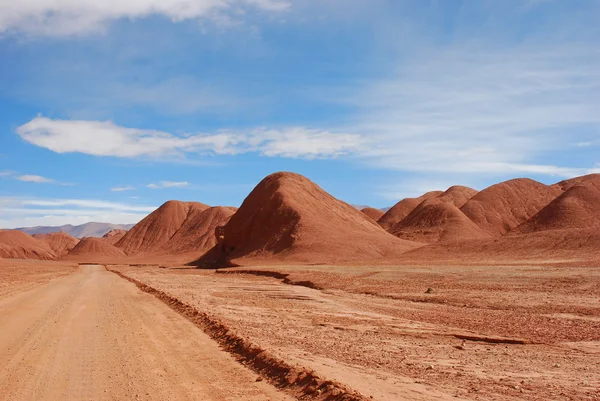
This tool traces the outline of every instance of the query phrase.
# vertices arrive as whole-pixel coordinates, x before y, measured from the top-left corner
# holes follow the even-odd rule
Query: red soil
[[[367,216],[375,221],[377,221],[386,213],[382,211],[382,210],[370,207],[366,207],[361,210]]]
[[[119,249],[100,238],[90,237],[85,237],[67,254],[62,258],[66,260],[85,260],[91,262],[93,262],[110,259],[121,258],[126,255]]]
[[[558,230],[586,229],[600,226],[600,175],[594,180],[586,180],[569,187],[564,193],[551,202],[530,219],[515,229],[514,232],[526,233],[538,231]]]
[[[114,245],[118,242],[126,235],[128,231],[123,229],[113,229],[108,232],[102,237],[104,240],[112,245]]]
[[[33,237],[42,241],[46,242],[58,258],[59,257],[64,256],[76,246],[80,239],[75,238],[68,234],[63,232],[52,232],[54,233],[40,234],[34,234]]]
[[[198,208],[192,209],[188,216],[179,229],[166,244],[162,247],[161,252],[167,254],[198,253],[202,254],[217,244],[215,233],[215,228],[226,224],[234,213],[231,207],[212,207],[202,210]]]
[[[457,241],[469,239],[481,239],[490,238],[489,234],[480,228],[463,213],[452,201],[436,198],[424,201],[418,206],[403,220],[392,228],[392,233],[400,238],[424,243]]]
[[[55,254],[48,244],[44,241],[35,238],[27,234],[17,230],[0,230],[0,258],[28,259],[52,260],[56,258]]]
[[[197,202],[168,201],[133,227],[128,232],[116,245],[119,248],[127,255],[155,252],[165,245],[180,228],[189,215],[195,211],[203,211],[210,206]]]
[[[590,174],[584,176],[576,177],[571,179],[565,180],[553,185],[553,187],[559,188],[563,191],[567,190],[571,187],[575,185],[590,182],[598,182],[600,179],[600,174]]]
[[[529,179],[514,179],[491,186],[476,194],[461,207],[462,212],[482,229],[495,236],[503,235],[529,219],[563,192],[557,187],[551,187]]]
[[[465,203],[479,192],[475,189],[464,186],[457,185],[451,187],[441,194],[434,198],[436,199],[445,202],[451,203],[458,208],[462,207]]]
[[[209,252],[198,262],[202,264],[222,263],[226,260],[236,263],[265,263],[269,262],[316,263],[341,263],[374,261],[397,256],[406,250],[414,248],[416,244],[393,237],[378,226],[375,222],[353,207],[334,198],[314,183],[302,176],[294,173],[280,172],[271,175],[262,180],[244,201],[241,207],[231,218],[225,229],[224,242]]]
[[[424,200],[436,197],[444,193],[441,191],[431,191],[417,198],[406,198],[400,201],[387,211],[377,222],[385,229],[389,231],[393,226],[401,221]]]
[[[487,240],[475,240],[459,242],[434,244],[406,253],[399,258],[398,263],[409,264],[474,265],[538,263],[547,264],[561,264],[565,263],[587,265],[591,263],[596,265],[600,259],[600,232],[595,228],[588,229],[554,230],[535,232],[522,235],[510,235]]]

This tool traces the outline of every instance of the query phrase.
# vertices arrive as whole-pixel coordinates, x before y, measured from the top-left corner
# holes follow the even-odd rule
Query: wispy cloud
[[[100,200],[67,199],[49,199],[27,198],[3,198],[8,200],[13,199],[26,206],[57,207],[71,206],[76,207],[100,209],[104,209],[124,211],[149,212],[155,209],[153,206],[146,206],[130,205],[121,203],[111,202]]]
[[[91,0],[67,1],[59,1],[36,0],[24,2],[0,1],[0,31],[16,31],[25,32],[31,35],[48,36],[66,36],[98,32],[102,32],[110,22],[121,19],[134,19],[147,17],[153,15],[162,15],[175,22],[194,19],[205,18],[219,20],[230,14],[238,15],[246,9],[252,8],[268,12],[280,12],[288,8],[289,4],[282,0],[148,0],[116,2],[99,2]]]
[[[600,88],[600,52],[597,47],[583,45],[560,48],[537,48],[521,47],[508,50],[483,50],[478,48],[458,47],[405,61],[394,75],[386,79],[361,85],[362,89],[342,90],[338,100],[356,108],[356,113],[348,125],[336,129],[359,133],[370,139],[372,143],[359,154],[363,161],[377,167],[394,170],[437,173],[446,172],[475,174],[506,173],[535,173],[568,176],[590,171],[585,166],[555,166],[537,162],[578,142],[586,142],[596,135],[600,122]]]
[[[10,171],[0,171],[0,177],[6,177],[14,175],[14,172]]]
[[[110,122],[75,120],[54,120],[44,117],[38,117],[17,128],[17,133],[26,141],[58,153],[78,152],[98,156],[110,156],[132,158],[144,156],[157,158],[180,157],[188,153],[226,155],[254,152],[271,157],[313,158],[326,157],[335,157],[355,151],[363,144],[364,140],[359,134],[332,133],[328,131],[302,128],[273,129],[259,128],[242,131],[224,130],[207,134],[189,134],[185,136],[178,136],[166,132],[123,127]]]
[[[53,184],[63,186],[74,186],[74,183],[66,182],[60,182],[53,179],[38,175],[14,175],[17,173],[11,173],[6,176],[11,176],[15,179],[22,182],[41,184]]]
[[[55,183],[56,181],[52,179],[37,175],[21,175],[16,177],[16,179],[23,182],[40,183]]]
[[[131,186],[119,186],[111,188],[111,191],[115,192],[119,192],[130,191],[135,190],[135,187]]]
[[[161,181],[158,183],[152,183],[147,185],[148,188],[153,189],[174,188],[184,188],[190,186],[189,182],[185,181],[180,182],[170,181]]]
[[[80,224],[92,221],[125,224],[136,223],[156,208],[153,206],[112,202],[98,200],[76,199],[35,198],[31,197],[0,197],[0,228],[12,228],[28,226],[47,225]]]

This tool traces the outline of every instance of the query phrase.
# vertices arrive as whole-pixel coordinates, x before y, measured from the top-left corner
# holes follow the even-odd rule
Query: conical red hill
[[[395,225],[401,221],[424,200],[433,198],[442,194],[442,191],[431,191],[417,198],[406,198],[400,201],[387,211],[378,221],[379,225],[388,231]]]
[[[108,232],[102,236],[102,239],[109,243],[109,244],[114,245],[119,241],[126,235],[128,231],[123,229],[113,229]]]
[[[497,236],[503,235],[529,219],[554,199],[563,192],[559,188],[548,186],[530,179],[513,179],[489,187],[476,194],[461,207],[461,211],[481,228],[492,235]]]
[[[452,204],[458,208],[462,207],[465,203],[479,192],[475,189],[464,186],[457,185],[449,188],[441,194],[435,197],[435,199]]]
[[[426,243],[441,242],[448,242],[475,239],[481,239],[490,238],[489,234],[480,228],[463,213],[454,203],[453,199],[449,198],[436,198],[423,201],[404,219],[399,223],[393,227],[391,232],[398,237],[408,240]]]
[[[160,252],[173,255],[177,254],[192,253],[203,253],[216,245],[217,241],[215,234],[215,229],[226,224],[234,213],[234,208],[217,206],[219,207],[210,207],[204,210],[196,209],[191,210],[187,218],[180,228],[166,244],[161,248]]]
[[[244,201],[241,207],[231,218],[225,228],[223,241],[201,259],[199,264],[208,264],[222,257],[233,263],[261,263],[285,261],[289,263],[342,263],[377,260],[396,256],[409,249],[413,249],[417,245],[394,237],[387,233],[372,220],[353,207],[334,198],[310,180],[300,175],[293,173],[282,172],[270,175],[261,181]]]
[[[27,259],[51,260],[56,258],[55,254],[47,243],[18,230],[0,230],[0,258]]]
[[[600,226],[600,176],[595,180],[586,180],[569,187],[564,193],[551,202],[530,219],[514,230],[515,232],[526,233],[551,230],[561,230],[588,229]]]
[[[75,238],[68,234],[63,232],[52,232],[54,233],[40,234],[34,234],[33,237],[39,240],[43,241],[48,244],[57,257],[60,257],[66,254],[76,246],[80,239]]]
[[[65,260],[76,260],[93,262],[97,261],[108,260],[114,261],[124,257],[126,255],[119,249],[100,238],[90,237],[83,237],[80,241],[69,253],[62,258]]]
[[[116,245],[120,249],[127,255],[154,252],[158,250],[169,241],[174,234],[179,230],[191,211],[198,210],[204,210],[210,206],[197,202],[168,201],[133,227],[128,232]]]
[[[377,222],[385,213],[382,210],[370,207],[367,207],[360,210],[367,216]]]

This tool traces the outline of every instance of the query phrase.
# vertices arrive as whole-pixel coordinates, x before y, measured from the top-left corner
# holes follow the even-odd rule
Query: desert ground
[[[0,369],[0,399],[190,399],[225,400],[344,399],[406,400],[461,399],[498,400],[600,400],[600,268],[585,268],[541,266],[388,266],[384,267],[278,266],[218,269],[198,269],[174,265],[80,265],[66,262],[1,260],[0,355],[5,362]]]
[[[280,400],[285,399],[342,401],[385,400],[600,400],[600,174],[593,174],[549,185],[523,178],[498,183],[480,191],[460,186],[401,200],[386,212],[367,208],[363,211],[335,198],[306,177],[285,171],[266,176],[250,193],[239,208],[186,201],[167,201],[127,231],[118,228],[98,237],[75,238],[63,232],[30,234],[17,230],[0,230],[0,358],[0,399]]]
[[[154,297],[138,290],[136,286],[107,271],[104,266],[92,265],[80,266],[40,262],[28,263],[2,260],[2,292],[0,298],[0,357],[3,362],[0,372],[0,400],[125,400],[129,399],[160,400],[230,400],[234,399],[261,400],[287,400],[291,398],[264,381],[257,381],[257,375],[238,363],[197,327]]]

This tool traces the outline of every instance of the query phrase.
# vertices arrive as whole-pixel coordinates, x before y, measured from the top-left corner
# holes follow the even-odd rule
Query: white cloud
[[[0,171],[0,177],[6,177],[11,176],[15,173],[11,171]]]
[[[4,31],[21,31],[32,35],[47,36],[64,36],[103,31],[110,22],[120,19],[136,19],[143,18],[153,15],[160,15],[170,19],[174,22],[203,18],[221,20],[224,15],[238,15],[249,8],[270,12],[279,12],[288,8],[289,4],[283,0],[138,0],[130,1],[108,0],[99,1],[91,0],[28,0],[24,1],[0,0],[0,33]]]
[[[49,199],[25,197],[0,197],[0,228],[11,228],[42,225],[82,224],[90,221],[123,224],[137,223],[149,213],[156,209],[156,207],[136,204],[127,204],[97,200],[73,199]]]
[[[16,178],[16,179],[23,182],[40,183],[55,183],[55,180],[47,178],[42,176],[36,175],[21,175],[17,177]]]
[[[328,131],[322,130],[314,130],[302,128],[292,128],[285,130],[274,130],[262,129],[253,131],[250,137],[250,143],[255,144],[262,155],[271,157],[306,158],[310,159],[324,157],[335,157],[350,153],[359,149],[365,144],[365,140],[359,135],[355,134],[334,134]]]
[[[158,183],[152,183],[147,185],[148,188],[152,189],[173,188],[182,188],[190,186],[189,182],[185,181],[181,182],[167,181],[161,181]]]
[[[132,186],[119,186],[111,188],[111,191],[116,192],[121,192],[134,190],[136,189]]]
[[[365,141],[357,134],[338,134],[327,131],[302,128],[292,128],[277,130],[261,128],[243,131],[219,131],[215,133],[178,136],[166,132],[122,127],[110,122],[74,120],[54,120],[44,117],[38,117],[17,128],[17,132],[24,140],[38,146],[60,153],[78,152],[98,156],[110,156],[131,158],[144,156],[157,158],[162,157],[180,157],[188,153],[228,155],[250,152],[255,152],[272,157],[276,156],[301,158],[332,157],[350,153],[357,150]]]
[[[528,47],[485,50],[458,45],[446,50],[422,51],[420,55],[403,61],[397,72],[388,78],[340,90],[337,100],[355,108],[356,114],[341,131],[358,133],[369,138],[372,144],[359,154],[363,161],[377,167],[402,171],[439,173],[452,172],[457,174],[534,173],[567,176],[589,171],[584,166],[554,166],[562,158],[560,154],[578,142],[586,143],[595,136],[600,125],[600,49],[585,45],[546,49]],[[547,166],[544,160],[554,160]]]
[[[127,205],[127,204],[97,200],[67,199],[49,199],[27,198],[0,198],[3,199],[13,200],[23,205],[28,206],[51,207],[59,207],[70,206],[86,208],[104,209],[124,211],[150,212],[156,208],[149,206]]]

